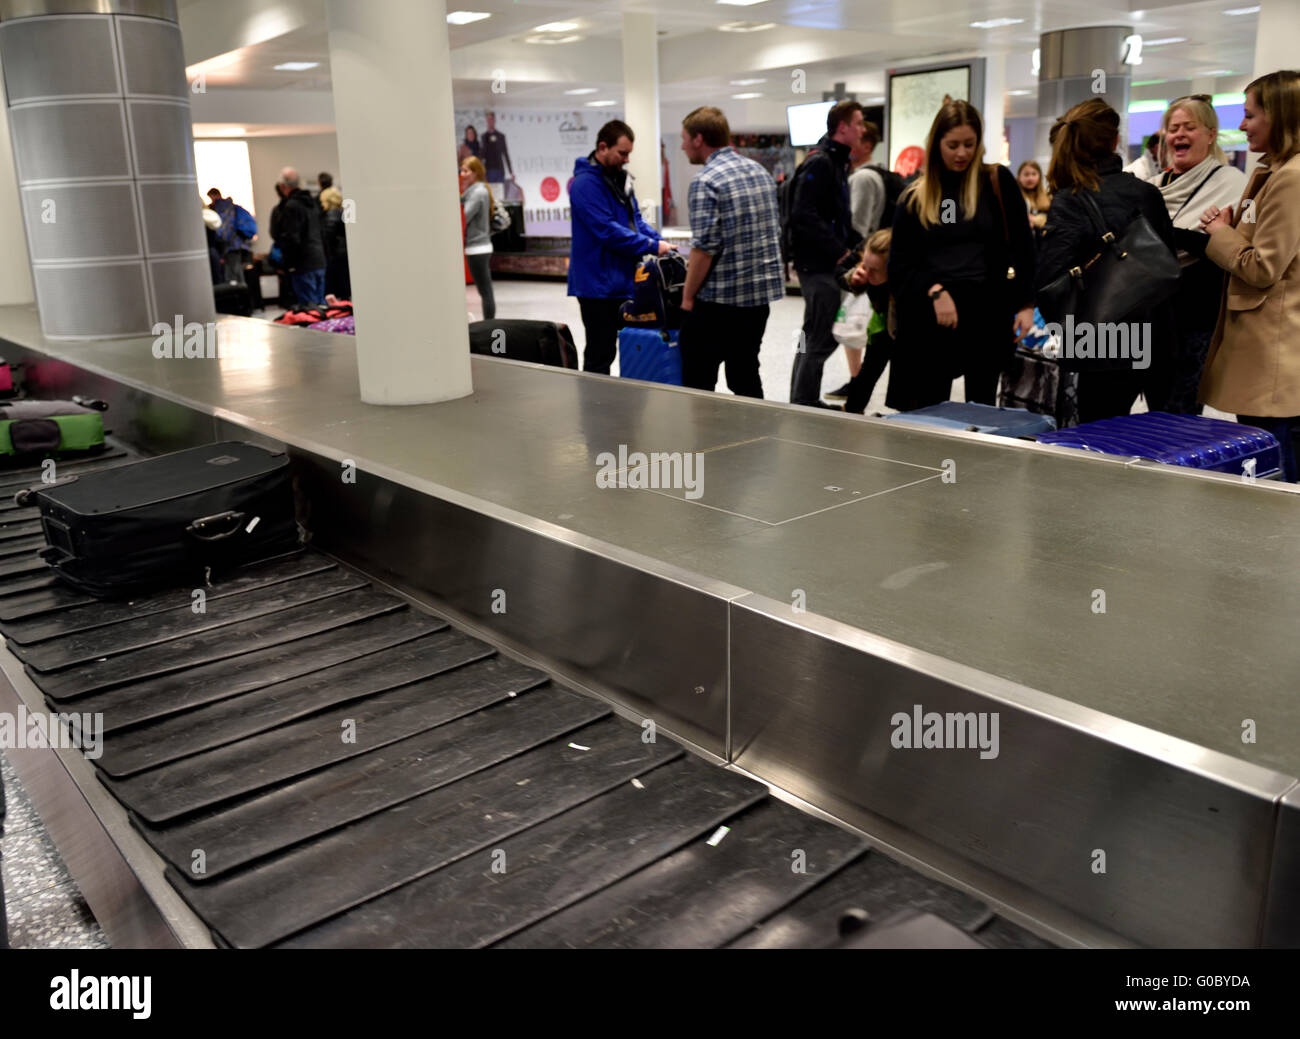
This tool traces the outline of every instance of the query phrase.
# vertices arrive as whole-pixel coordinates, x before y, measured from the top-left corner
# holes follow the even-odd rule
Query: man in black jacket
[[[292,289],[299,305],[313,305],[325,302],[325,279],[326,257],[323,241],[320,206],[310,193],[301,187],[298,172],[292,168],[284,168],[275,188],[282,199],[271,214],[271,235],[281,254],[281,267],[289,272]]]
[[[840,305],[841,291],[836,278],[862,240],[852,225],[848,186],[850,151],[861,139],[864,127],[863,107],[856,101],[842,101],[831,107],[827,121],[828,130],[796,172],[789,218],[793,261],[805,303],[803,328],[792,372],[790,402],[821,407],[821,382],[825,361],[838,347],[831,331]]]

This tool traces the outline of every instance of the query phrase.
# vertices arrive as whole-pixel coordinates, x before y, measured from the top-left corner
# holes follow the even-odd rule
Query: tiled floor
[[[108,949],[109,944],[68,872],[8,760],[0,753],[0,762],[7,810],[4,819],[4,837],[0,842],[9,943],[14,949]]]

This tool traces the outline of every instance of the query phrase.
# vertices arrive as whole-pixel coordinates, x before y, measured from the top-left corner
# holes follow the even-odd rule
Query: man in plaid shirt
[[[716,107],[695,108],[682,122],[682,148],[691,163],[705,167],[689,188],[689,203],[692,243],[682,301],[682,326],[679,336],[685,387],[714,390],[720,364],[725,364],[727,384],[733,394],[763,398],[758,354],[769,314],[769,304],[785,295],[776,186],[770,174],[758,163],[739,155],[730,145],[731,134],[725,115]]]

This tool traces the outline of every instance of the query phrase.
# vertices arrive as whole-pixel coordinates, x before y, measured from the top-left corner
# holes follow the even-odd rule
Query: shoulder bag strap
[[[998,166],[994,164],[984,166],[984,168],[990,179],[992,192],[996,200],[1001,215],[1004,238],[1007,251],[1008,261],[1006,276],[1007,280],[1013,280],[1016,276],[1016,269],[1011,263],[1011,237],[1000,182]]]
[[[1171,217],[1171,222],[1189,205],[1196,196],[1225,166],[1221,165],[1210,174],[1204,178],[1187,199]]]

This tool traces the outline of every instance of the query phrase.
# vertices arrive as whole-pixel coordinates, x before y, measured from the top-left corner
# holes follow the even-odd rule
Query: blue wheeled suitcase
[[[1280,444],[1270,432],[1235,422],[1199,416],[1149,412],[1099,420],[1040,436],[1039,442],[1107,454],[1138,457],[1168,464],[1259,478],[1269,478],[1280,474]]]
[[[888,420],[924,425],[939,428],[955,429],[1016,438],[1033,437],[1056,428],[1055,420],[1051,416],[1032,413],[1024,409],[996,407],[982,404],[955,402],[950,401],[906,412],[885,416]]]
[[[682,386],[682,364],[677,331],[649,329],[624,328],[619,331],[618,340],[619,373],[621,377]]]

